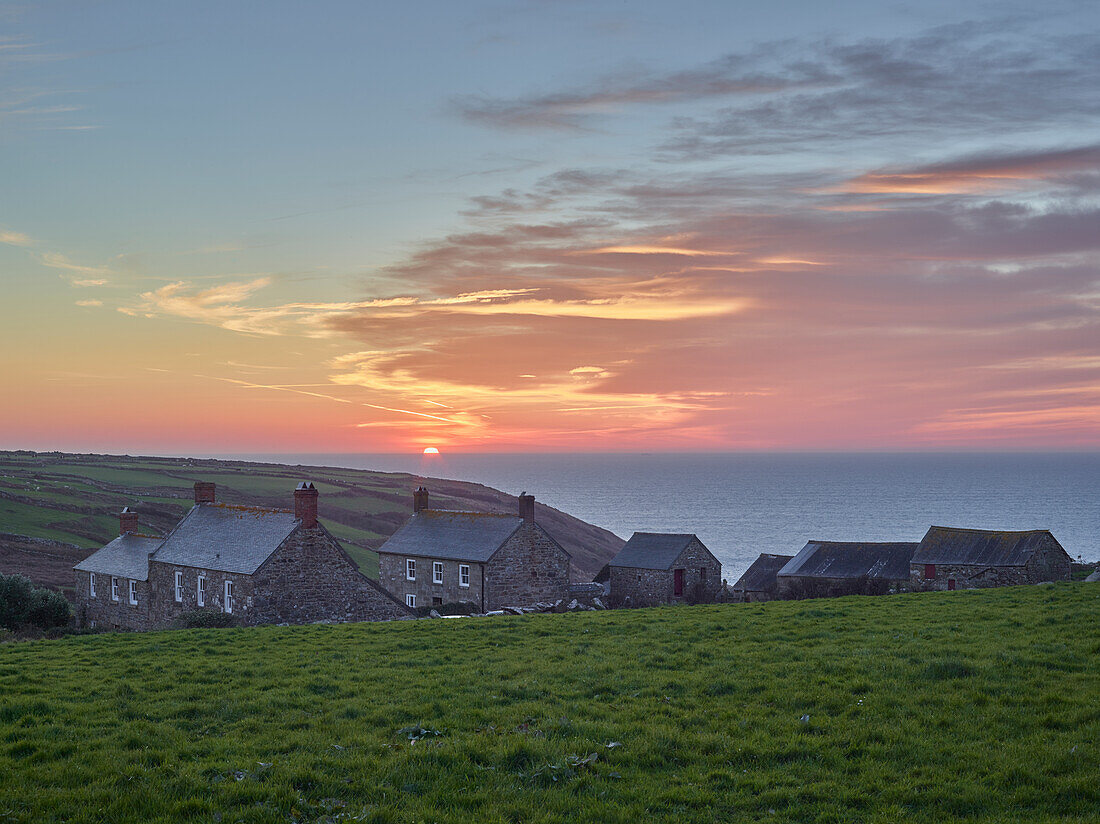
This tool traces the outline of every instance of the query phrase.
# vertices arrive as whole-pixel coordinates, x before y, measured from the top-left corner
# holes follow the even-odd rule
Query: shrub
[[[0,575],[0,627],[11,630],[29,626],[45,629],[66,626],[70,620],[71,610],[68,601],[59,593],[48,589],[37,587],[27,578],[20,575]]]
[[[239,622],[233,615],[214,608],[198,608],[183,614],[180,618],[181,625],[185,628],[221,628],[237,626]]]

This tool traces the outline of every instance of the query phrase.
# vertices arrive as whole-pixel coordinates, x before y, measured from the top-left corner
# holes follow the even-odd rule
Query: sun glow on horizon
[[[423,451],[423,455],[439,455],[440,453],[438,448],[434,447],[426,447]]]

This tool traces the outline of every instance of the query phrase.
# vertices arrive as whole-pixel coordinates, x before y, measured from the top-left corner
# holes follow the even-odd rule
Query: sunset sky
[[[1100,449],[1100,3],[1086,2],[574,2],[570,1],[219,3],[81,2],[0,3],[0,353],[4,379],[0,448],[162,453],[616,450]]]

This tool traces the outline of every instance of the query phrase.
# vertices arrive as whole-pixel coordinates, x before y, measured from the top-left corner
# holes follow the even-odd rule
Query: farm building
[[[410,608],[457,603],[472,603],[482,611],[566,599],[570,586],[570,555],[535,521],[535,498],[525,494],[518,496],[518,515],[438,510],[430,509],[428,489],[421,487],[414,493],[413,516],[378,549],[381,585]]]
[[[995,531],[931,526],[911,560],[910,581],[912,588],[923,590],[947,590],[1040,583],[1046,581],[1069,580],[1073,561],[1048,530],[1015,531]]]
[[[904,588],[909,579],[910,560],[918,547],[917,543],[882,543],[811,541],[777,572],[777,594],[782,598],[823,597],[851,594],[884,594],[892,589]]]
[[[774,600],[777,596],[777,572],[795,556],[762,553],[750,566],[731,588],[735,600],[746,602]]]
[[[636,531],[609,564],[610,598],[615,606],[645,606],[662,603],[685,602],[715,602],[722,588],[720,563],[695,534],[642,533]]]
[[[136,630],[170,627],[187,613],[202,607],[231,614],[241,624],[381,620],[407,616],[409,611],[374,582],[366,578],[332,535],[317,520],[318,491],[304,482],[294,492],[294,511],[216,503],[214,483],[195,483],[195,504],[166,538],[139,534],[137,514],[125,509],[120,517],[120,536],[75,566],[77,619],[83,626]]]

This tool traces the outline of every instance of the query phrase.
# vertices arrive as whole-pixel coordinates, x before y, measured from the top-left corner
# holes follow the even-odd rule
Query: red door
[[[952,591],[956,589],[956,579],[948,579],[947,584],[947,588]]]
[[[674,596],[679,597],[683,595],[684,583],[684,569],[674,569]]]

